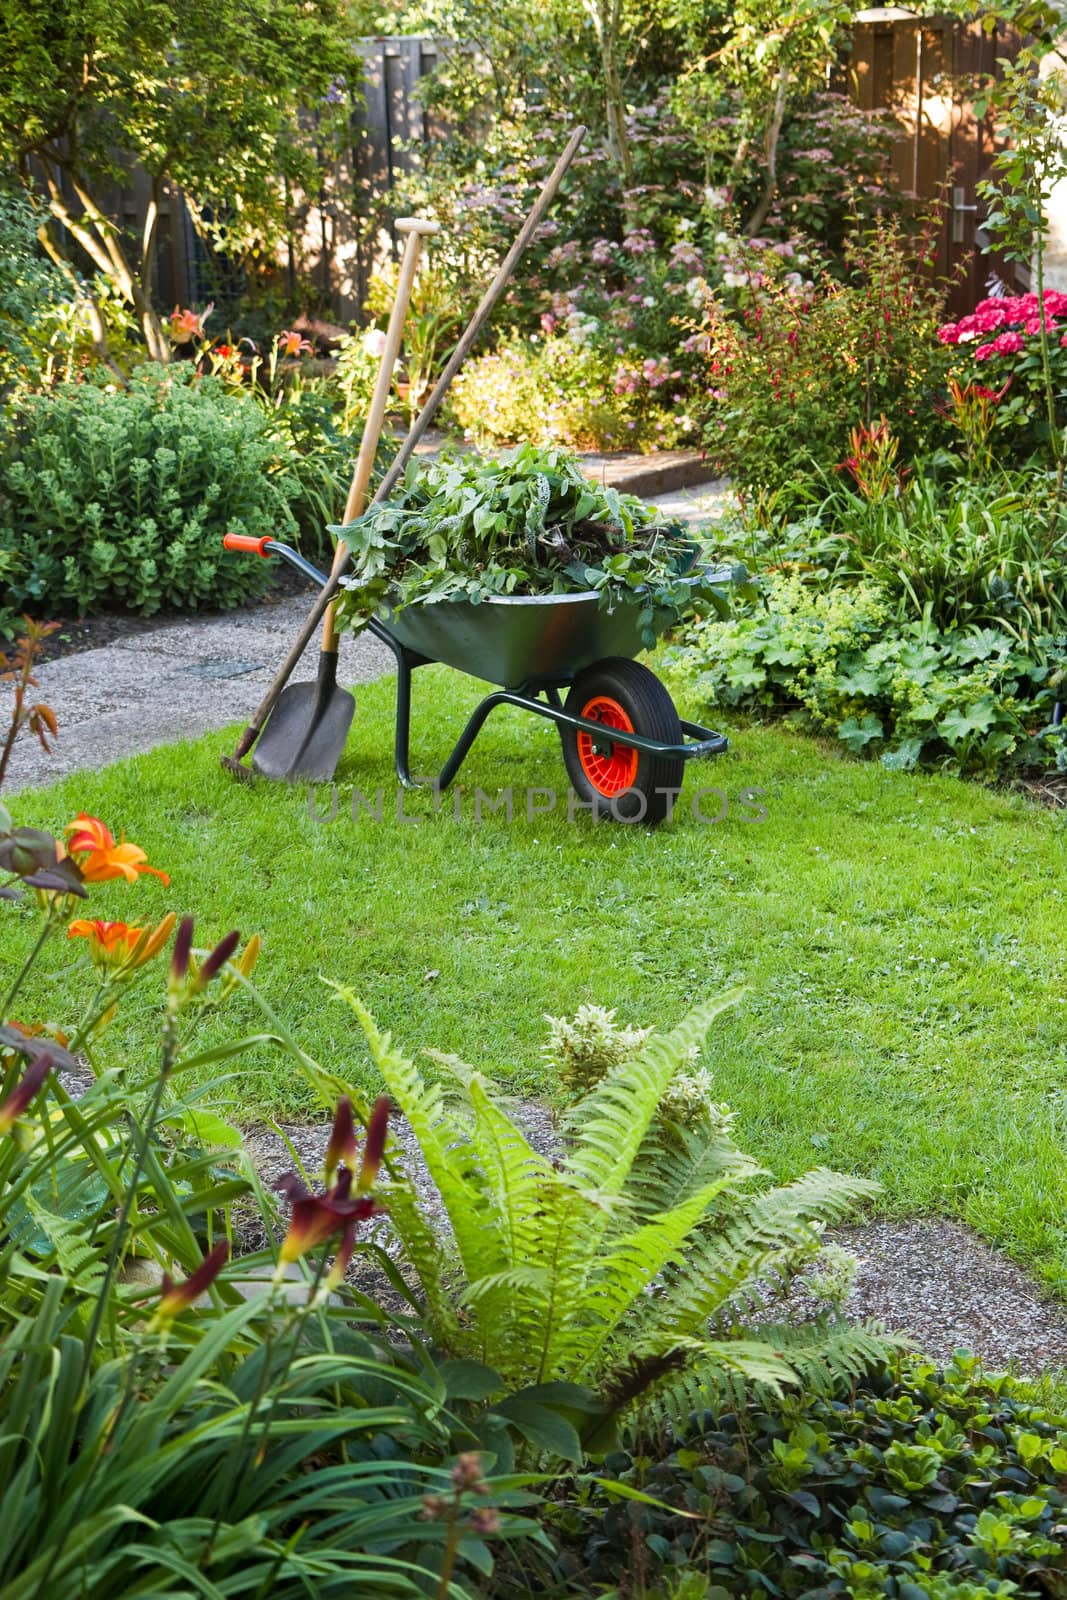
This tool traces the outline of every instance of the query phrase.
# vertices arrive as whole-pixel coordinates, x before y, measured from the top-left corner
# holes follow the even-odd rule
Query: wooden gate
[[[964,314],[1000,284],[1011,294],[1029,289],[1029,273],[1021,263],[1007,262],[993,249],[982,225],[985,209],[977,193],[977,182],[990,174],[995,142],[990,118],[978,119],[969,97],[976,84],[998,74],[997,59],[1014,57],[1020,47],[1017,35],[1000,27],[990,36],[976,23],[965,24],[948,17],[918,17],[893,7],[860,12],[854,21],[848,70],[851,97],[862,109],[890,109],[901,128],[893,150],[893,172],[901,191],[914,198],[920,210],[940,209],[935,272],[950,281],[949,308],[954,315]]]

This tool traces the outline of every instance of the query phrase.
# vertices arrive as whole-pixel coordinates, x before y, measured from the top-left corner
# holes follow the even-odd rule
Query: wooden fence
[[[847,71],[852,97],[861,108],[891,111],[901,129],[893,149],[893,169],[898,186],[924,209],[941,206],[936,238],[936,274],[951,279],[950,310],[961,315],[999,283],[1011,292],[1026,292],[1030,277],[1022,263],[1007,263],[993,248],[982,226],[985,208],[975,186],[990,173],[995,144],[990,118],[977,118],[968,92],[978,79],[998,75],[997,59],[1012,58],[1019,48],[1018,36],[999,27],[994,34],[986,34],[979,25],[942,17],[921,17],[890,7],[859,13],[853,24],[853,47]]]

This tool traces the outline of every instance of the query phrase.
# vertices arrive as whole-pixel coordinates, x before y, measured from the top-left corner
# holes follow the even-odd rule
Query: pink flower
[[[176,305],[168,320],[172,339],[177,344],[187,343],[203,335],[205,322],[214,309],[213,302],[208,304],[204,311],[198,314],[190,309],[182,310]]]
[[[1016,354],[1024,348],[1024,340],[1022,334],[1013,330],[1000,334],[993,342],[993,348],[996,353],[1002,355]]]
[[[988,343],[980,346],[975,350],[974,355],[975,361],[984,361],[991,358],[996,353],[995,348],[993,343]]]
[[[386,336],[384,332],[376,328],[370,328],[363,334],[362,345],[365,352],[376,359],[380,359],[384,352],[386,345]]]

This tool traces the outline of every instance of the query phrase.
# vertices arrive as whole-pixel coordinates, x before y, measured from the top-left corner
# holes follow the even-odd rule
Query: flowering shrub
[[[709,366],[713,387],[705,418],[704,439],[710,455],[743,491],[777,491],[785,501],[803,501],[812,479],[825,479],[848,455],[849,432],[863,419],[886,418],[905,459],[946,434],[945,419],[934,409],[951,358],[935,336],[941,310],[941,293],[919,274],[912,247],[897,227],[884,223],[849,249],[849,277],[842,283],[823,270],[810,288],[788,272],[781,256],[767,255],[737,310],[729,309],[720,295],[710,306]]]
[[[469,362],[453,383],[450,402],[451,415],[475,444],[486,449],[497,442],[528,441],[544,447],[561,444],[577,449],[639,449],[674,442],[676,434],[653,401],[660,383],[652,384],[642,368],[633,370],[610,358],[592,344],[564,333],[526,337],[512,333],[493,351]]]
[[[1048,337],[1051,385],[1056,399],[1056,423],[1061,429],[1067,421],[1067,294],[1046,289],[1042,306],[1036,294],[984,299],[971,314],[939,327],[937,336],[942,345],[953,351],[956,380],[996,399],[997,453],[1018,459],[1049,450],[1049,426],[1045,395],[1041,336],[1043,324]]]
[[[879,754],[885,766],[904,769],[929,761],[962,772],[992,773],[1008,765],[1067,767],[1067,751],[1060,730],[1050,727],[1062,672],[1063,642],[1050,637],[1033,640],[1026,651],[1008,633],[992,628],[959,628],[940,633],[923,622],[895,621],[891,595],[867,581],[851,587],[810,586],[797,574],[770,577],[764,603],[755,603],[726,623],[696,623],[687,630],[685,642],[672,653],[672,670],[711,702],[753,711],[791,712],[815,731],[830,733],[856,754]]]

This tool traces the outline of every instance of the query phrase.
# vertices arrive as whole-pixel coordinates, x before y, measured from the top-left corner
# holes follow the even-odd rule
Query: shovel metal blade
[[[354,696],[336,685],[337,656],[332,652],[322,652],[316,682],[288,686],[280,697],[253,752],[252,765],[256,773],[268,778],[290,781],[325,782],[332,778],[345,747],[355,708]]]

